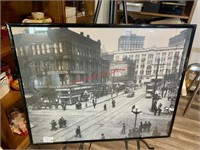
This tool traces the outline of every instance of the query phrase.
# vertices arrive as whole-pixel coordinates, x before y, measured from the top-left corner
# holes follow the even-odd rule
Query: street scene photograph
[[[191,36],[191,28],[150,28],[112,27],[53,27],[29,26],[31,27],[13,27],[12,30],[16,56],[19,65],[19,69],[21,77],[21,84],[25,98],[28,121],[27,125],[30,130],[30,136],[33,144],[49,143],[109,140],[121,139],[161,137],[165,137],[170,136],[178,101],[178,94],[181,88],[184,68]]]

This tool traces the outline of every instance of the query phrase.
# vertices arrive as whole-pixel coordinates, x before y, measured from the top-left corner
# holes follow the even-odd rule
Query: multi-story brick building
[[[162,77],[166,74],[172,73],[176,73],[179,68],[180,63],[181,62],[177,60],[181,57],[183,49],[182,47],[167,47],[165,48],[151,48],[138,51],[131,51],[115,52],[114,55],[114,61],[121,61],[125,58],[135,61],[135,72],[137,79],[137,83],[141,82],[142,83],[148,82],[154,77],[155,77],[158,61],[159,58],[159,65],[158,76]]]
[[[101,41],[95,41],[88,36],[90,35],[84,36],[83,31],[79,34],[72,31],[66,28],[60,28],[56,29],[50,29],[45,31],[39,32],[28,32],[21,34],[16,34],[14,40],[15,38],[16,51],[18,59],[20,65],[23,84],[25,91],[29,92],[38,91],[38,97],[43,97],[47,94],[50,99],[63,98],[67,104],[74,104],[78,100],[80,100],[80,94],[85,90],[91,91],[95,89],[94,87],[98,86],[101,87],[101,85],[106,83],[108,79],[108,75],[98,76],[104,72],[109,72],[109,61],[103,60],[100,55],[101,53]]]

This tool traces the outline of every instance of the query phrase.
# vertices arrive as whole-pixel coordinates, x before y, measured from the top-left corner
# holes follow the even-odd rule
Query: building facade
[[[144,45],[144,43],[145,37],[143,36],[139,36],[135,34],[131,34],[133,33],[131,31],[127,31],[127,33],[119,38],[118,43],[118,51],[130,51],[139,50],[143,49]]]
[[[137,51],[115,52],[114,55],[114,61],[122,61],[123,59],[127,59],[135,61],[135,69],[136,79],[136,83],[145,83],[150,82],[151,79],[155,77],[156,71],[158,68],[158,78],[159,76],[161,77],[165,75],[166,74],[172,74],[177,73],[178,70],[180,65],[180,61],[179,60],[181,57],[183,49],[182,47],[168,47],[164,48],[151,48],[143,50]],[[158,59],[159,61],[159,68],[158,65]]]
[[[73,104],[80,100],[80,95],[85,90],[91,91],[95,89],[94,87],[98,85],[99,86],[106,83],[108,79],[108,75],[100,76],[103,72],[109,72],[109,61],[102,59],[100,55],[101,53],[101,41],[95,41],[88,36],[89,35],[84,36],[83,31],[79,34],[72,31],[68,29],[60,28],[58,29],[51,29],[38,33],[26,33],[15,35],[16,51],[21,69],[21,73],[24,89],[28,92],[39,91],[38,97],[46,97],[48,94],[48,98],[53,100],[58,99],[64,101],[68,104]]]

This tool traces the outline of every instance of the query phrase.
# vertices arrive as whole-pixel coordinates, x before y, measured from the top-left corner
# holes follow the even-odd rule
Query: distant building
[[[143,49],[144,45],[144,41],[145,37],[143,36],[139,36],[135,34],[132,34],[130,31],[125,34],[127,35],[123,35],[119,38],[118,43],[118,51],[130,51],[139,50]]]
[[[144,41],[145,37],[143,36],[139,36],[130,32],[127,32],[126,35],[119,37],[118,49],[119,47],[118,52],[114,52],[114,61],[132,60],[135,61],[135,70],[136,82],[139,83],[145,83],[150,82],[151,79],[155,77],[157,66],[156,64],[158,63],[158,58],[160,59],[160,63],[158,73],[158,77],[161,77],[167,74],[174,74],[175,77],[179,71],[179,73],[180,73],[182,69],[183,56],[183,52],[186,40],[188,30],[183,30],[179,34],[174,36],[169,39],[169,47],[165,47],[159,48],[160,47],[148,48],[144,48]]]
[[[168,43],[169,47],[183,47],[186,39],[187,31],[188,30],[184,30],[180,32],[181,33],[169,39],[169,45]]]
[[[105,60],[109,60],[107,61],[111,62],[113,61],[113,53],[103,52],[105,53],[101,53],[101,57]]]

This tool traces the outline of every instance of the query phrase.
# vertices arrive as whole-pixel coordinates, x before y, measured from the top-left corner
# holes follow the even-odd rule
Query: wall
[[[199,43],[200,35],[200,21],[199,17],[200,13],[200,1],[198,0],[197,3],[196,8],[194,12],[193,19],[192,17],[192,22],[190,23],[195,24],[197,24],[197,28],[195,36],[195,41],[194,39],[193,47],[198,48],[200,48],[200,41]]]
[[[110,6],[109,2],[110,4],[109,0],[102,0],[101,8],[99,14],[97,22],[98,24],[107,23],[109,22],[109,4]],[[95,0],[95,9],[96,11],[96,7],[98,0]]]
[[[192,21],[191,23],[193,24],[197,24],[197,27],[194,40],[193,44],[193,48],[190,56],[189,63],[189,64],[196,63],[200,63],[200,21],[199,17],[200,11],[200,1],[198,0],[197,3],[195,11],[193,16]]]

